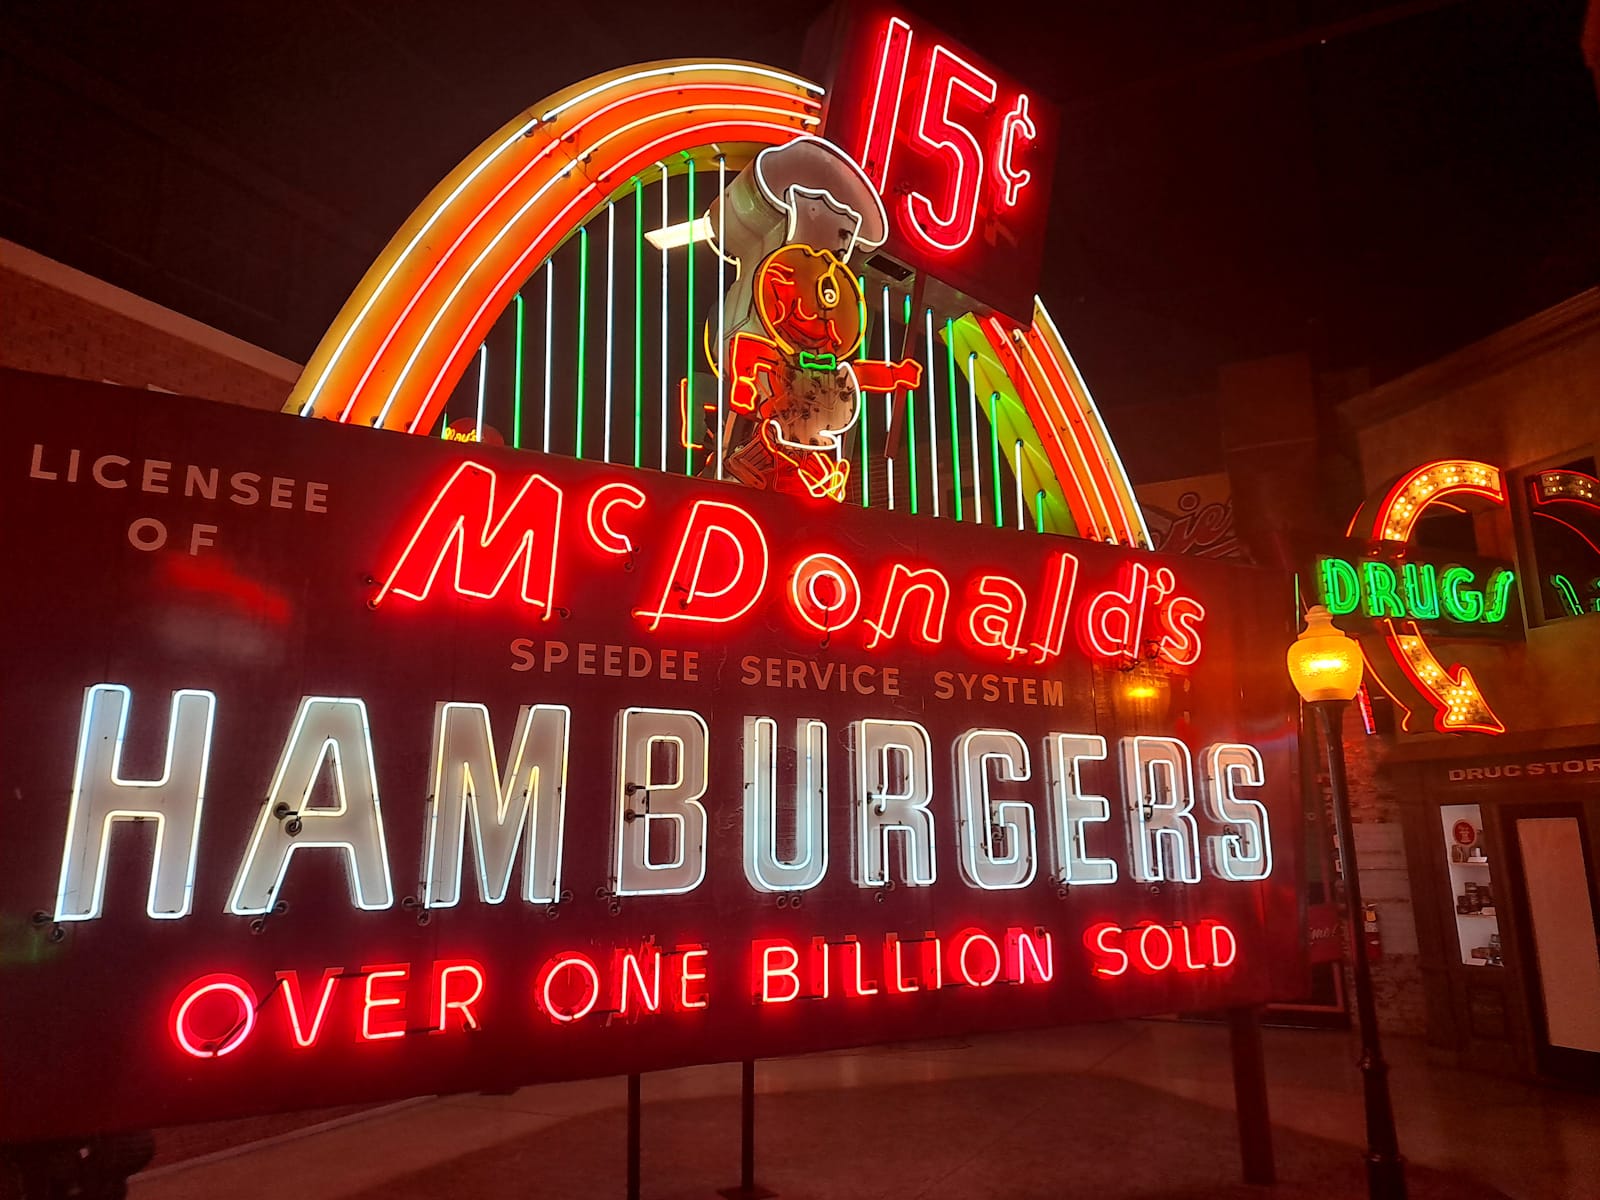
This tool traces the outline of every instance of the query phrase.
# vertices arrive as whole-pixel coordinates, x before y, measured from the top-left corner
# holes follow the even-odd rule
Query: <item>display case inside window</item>
[[[1454,906],[1458,945],[1462,964],[1474,966],[1502,966],[1501,942],[1490,860],[1483,839],[1483,827],[1480,807],[1477,803],[1441,806],[1442,833]]]
[[[1595,457],[1587,457],[1531,474],[1526,480],[1531,544],[1543,623],[1600,614],[1600,487]]]

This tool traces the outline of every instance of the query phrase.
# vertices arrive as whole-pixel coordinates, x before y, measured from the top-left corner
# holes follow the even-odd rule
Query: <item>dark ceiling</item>
[[[1220,363],[1303,348],[1321,369],[1368,368],[1381,379],[1545,306],[1600,280],[1600,114],[1579,47],[1583,0],[1437,0],[1385,5],[1372,0],[1123,0],[999,6],[928,1],[911,7],[1059,101],[1066,111],[1043,291],[1098,396],[1109,405],[1174,398],[1210,389]],[[585,3],[104,3],[8,3],[0,24],[0,234],[302,361],[364,270],[411,208],[465,153],[517,111],[578,78],[629,62],[694,54],[728,55],[797,68],[803,34],[820,7],[596,0]]]

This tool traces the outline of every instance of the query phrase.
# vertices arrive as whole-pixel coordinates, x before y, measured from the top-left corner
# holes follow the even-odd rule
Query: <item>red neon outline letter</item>
[[[648,620],[653,631],[665,620],[716,623],[732,622],[746,615],[763,593],[768,578],[769,554],[764,532],[751,514],[736,505],[717,501],[696,500],[681,535],[671,569],[665,577],[655,609],[636,609],[634,616]],[[729,547],[737,557],[731,576],[710,590],[702,590],[702,579],[714,535],[724,542],[724,557]],[[681,577],[693,546],[694,566],[686,581]]]
[[[923,592],[927,596],[919,637],[929,645],[938,645],[942,642],[950,597],[950,586],[947,578],[935,568],[923,568],[913,571],[904,564],[897,562],[893,566],[889,580],[885,588],[882,608],[877,623],[867,618],[864,623],[874,632],[866,647],[873,650],[883,640],[893,640],[897,635],[907,600],[913,592]],[[895,606],[892,624],[889,618],[891,603]]]
[[[496,518],[497,474],[490,468],[471,461],[463,462],[440,489],[372,602],[375,607],[391,593],[418,601],[428,598],[450,552],[455,548],[454,590],[461,595],[484,599],[496,597],[521,562],[520,598],[548,618],[551,613],[563,494],[561,489],[537,473],[530,475]],[[535,556],[540,543],[546,551]]]
[[[905,199],[911,229],[933,249],[949,252],[962,248],[971,238],[975,227],[978,199],[984,177],[982,148],[971,130],[951,119],[951,108],[957,86],[966,91],[979,114],[995,101],[997,90],[996,81],[941,44],[935,46],[929,61],[921,107],[912,135],[912,141],[928,155],[953,159],[949,189],[949,215],[941,218],[928,197],[913,189]],[[936,88],[942,88],[943,96],[940,114],[932,113],[932,99]]]
[[[197,978],[185,987],[174,1000],[169,1019],[169,1030],[176,1045],[184,1052],[198,1058],[219,1058],[237,1049],[254,1029],[257,1004],[255,994],[246,981],[235,975],[224,973],[213,973]],[[188,1022],[191,1008],[202,997],[214,991],[232,995],[238,1004],[241,1018],[222,1038],[194,1041],[189,1037]]]

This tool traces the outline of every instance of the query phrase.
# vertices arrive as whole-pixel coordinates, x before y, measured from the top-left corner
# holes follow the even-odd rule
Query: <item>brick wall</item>
[[[299,365],[7,242],[0,245],[0,366],[61,376],[167,390],[255,408],[274,410],[282,408],[299,373]]]
[[[1377,911],[1383,956],[1371,965],[1380,1030],[1385,1033],[1420,1036],[1426,1033],[1426,1006],[1411,884],[1406,861],[1399,802],[1384,768],[1385,740],[1366,734],[1353,708],[1346,715],[1343,737],[1351,813],[1364,902]],[[1325,801],[1332,803],[1323,779]],[[1332,828],[1331,814],[1326,827]]]

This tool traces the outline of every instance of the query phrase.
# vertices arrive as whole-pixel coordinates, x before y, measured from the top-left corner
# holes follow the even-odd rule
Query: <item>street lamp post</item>
[[[1360,687],[1363,663],[1357,643],[1334,626],[1328,610],[1320,604],[1308,610],[1305,629],[1287,651],[1288,670],[1300,695],[1315,713],[1327,750],[1329,782],[1346,892],[1346,939],[1351,953],[1361,1051],[1359,1065],[1362,1075],[1368,1146],[1366,1158],[1369,1196],[1376,1200],[1406,1200],[1406,1187],[1387,1078],[1388,1068],[1381,1051],[1371,975],[1362,934],[1363,905],[1347,787],[1342,732],[1344,710]]]

